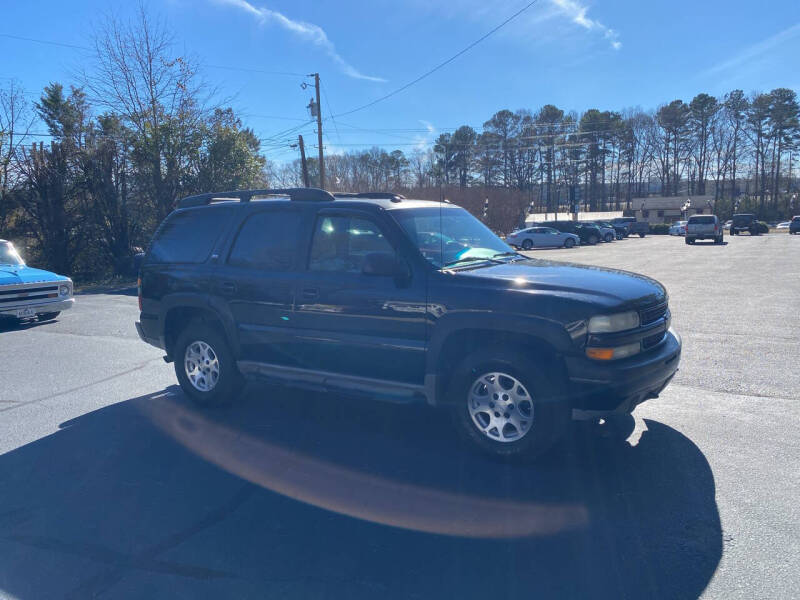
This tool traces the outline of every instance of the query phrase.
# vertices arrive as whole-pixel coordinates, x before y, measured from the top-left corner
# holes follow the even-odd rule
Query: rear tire
[[[455,370],[448,392],[454,422],[460,434],[472,445],[493,457],[511,460],[531,460],[539,456],[555,444],[567,430],[571,413],[564,399],[565,386],[552,369],[545,369],[537,362],[530,360],[528,353],[500,347],[476,351],[467,357]]]
[[[531,250],[533,247],[533,242],[529,239],[525,239],[522,244],[522,248],[525,250]]]
[[[228,404],[240,393],[244,380],[237,368],[233,354],[225,337],[218,329],[202,321],[195,320],[185,327],[178,337],[173,353],[176,376],[184,393],[200,406],[218,406]]]
[[[575,241],[571,238],[567,238],[564,243],[564,247],[568,249],[574,247],[575,243]]]
[[[614,239],[614,235],[609,233],[604,236],[604,241],[607,243],[612,242]]]
[[[644,238],[646,234],[644,233],[640,233],[638,234],[640,238]]]

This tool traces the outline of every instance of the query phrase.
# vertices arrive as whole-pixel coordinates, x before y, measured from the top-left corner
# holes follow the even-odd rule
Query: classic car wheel
[[[243,384],[243,379],[236,366],[235,359],[224,336],[215,328],[201,321],[193,321],[179,335],[174,347],[173,356],[175,360],[175,372],[184,393],[197,403],[206,406],[226,404],[237,395]]]
[[[41,322],[41,321],[45,321],[52,320],[58,317],[62,313],[59,311],[55,312],[43,313],[37,315],[37,320]]]
[[[543,367],[540,361],[530,360],[529,353],[497,347],[478,351],[467,357],[455,371],[448,393],[448,398],[452,405],[454,421],[459,431],[469,442],[495,457],[514,459],[531,459],[543,453],[562,437],[569,423],[570,412],[560,391],[563,387],[551,370]]]

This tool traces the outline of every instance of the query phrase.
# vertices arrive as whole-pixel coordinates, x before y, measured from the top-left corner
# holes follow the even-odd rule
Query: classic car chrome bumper
[[[21,304],[7,307],[5,306],[0,306],[0,315],[14,317],[31,317],[40,314],[64,311],[72,307],[74,303],[74,298],[70,298],[40,302]],[[30,312],[33,314],[26,314]]]

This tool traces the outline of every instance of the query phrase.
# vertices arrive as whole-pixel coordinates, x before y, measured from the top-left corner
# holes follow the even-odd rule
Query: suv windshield
[[[23,261],[16,251],[13,245],[7,242],[2,242],[0,245],[0,264],[23,265]]]
[[[391,213],[428,261],[438,268],[469,262],[516,255],[513,249],[500,239],[481,222],[464,209],[450,207],[434,207],[394,210]]]

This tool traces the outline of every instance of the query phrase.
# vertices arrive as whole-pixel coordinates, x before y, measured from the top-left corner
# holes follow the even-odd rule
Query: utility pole
[[[320,178],[319,185],[320,189],[325,189],[325,172],[323,152],[323,139],[321,114],[320,91],[320,81],[318,73],[313,73],[316,93],[316,112],[318,131],[319,169]]]
[[[306,188],[310,187],[309,182],[309,178],[303,138],[301,134],[298,137],[299,146],[301,157],[302,171],[303,183]]]

